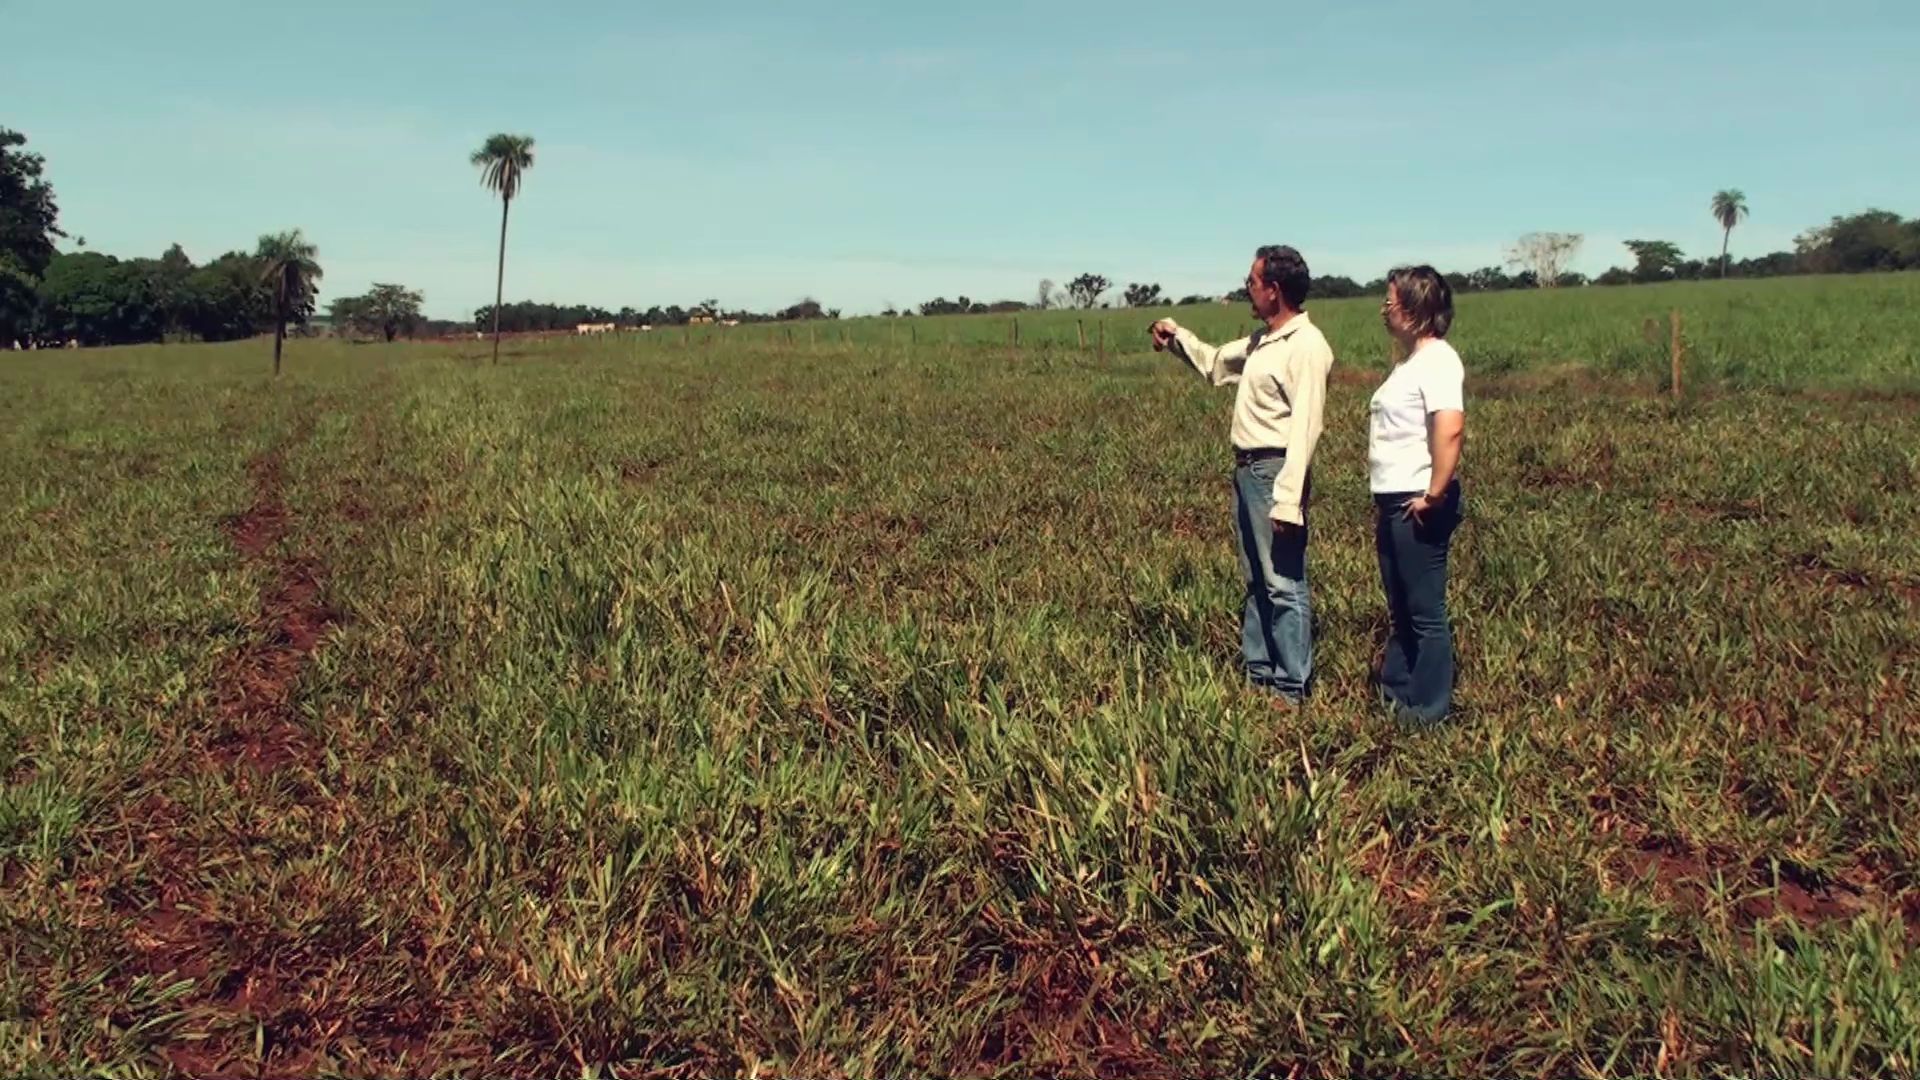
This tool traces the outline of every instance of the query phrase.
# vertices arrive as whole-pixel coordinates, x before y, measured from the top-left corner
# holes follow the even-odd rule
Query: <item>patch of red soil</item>
[[[273,578],[262,594],[257,623],[265,629],[258,641],[237,653],[220,676],[216,690],[219,723],[212,754],[220,764],[242,763],[261,772],[271,772],[317,750],[307,732],[297,722],[290,702],[310,657],[337,619],[323,603],[318,568],[311,560],[279,552],[287,527],[287,512],[281,493],[281,465],[278,453],[259,457],[249,468],[255,491],[254,505],[227,525],[235,549],[249,561],[268,564]]]
[[[1728,914],[1734,925],[1744,928],[1789,917],[1808,929],[1831,922],[1849,920],[1871,909],[1870,885],[1842,878],[1828,878],[1792,862],[1779,862],[1777,876],[1770,862],[1760,861],[1744,865],[1720,853],[1695,851],[1655,840],[1625,854],[1622,859],[1628,877],[1647,883],[1659,894],[1692,911],[1704,911],[1720,886],[1734,902]]]
[[[1793,569],[1831,589],[1848,589],[1889,592],[1911,602],[1920,602],[1920,581],[1889,575],[1878,578],[1864,571],[1839,565],[1819,553],[1806,551],[1792,559]]]
[[[222,896],[208,879],[221,864],[258,855],[162,794],[154,794],[130,814],[145,846],[147,887],[122,899],[122,908],[135,907],[124,939],[130,974],[193,980],[195,985],[174,1002],[186,1015],[176,1037],[159,1051],[171,1071],[194,1077],[311,1074],[327,1059],[350,1069],[430,1075],[437,1066],[430,1050],[437,1006],[430,999],[400,1007],[355,999],[350,956],[367,946],[351,930],[314,940],[283,941],[247,907],[251,897]],[[214,676],[212,723],[189,741],[201,756],[198,766],[227,777],[240,792],[269,776],[291,777],[297,786],[320,765],[321,747],[299,719],[295,696],[312,658],[339,619],[324,603],[324,569],[314,559],[286,550],[290,519],[282,493],[281,456],[271,451],[250,463],[253,505],[225,525],[236,552],[265,576],[250,642],[231,655]],[[308,783],[293,796],[318,817],[337,817],[342,808],[316,784]],[[367,855],[367,885],[385,891],[376,854]],[[394,882],[393,893],[405,894],[405,883]]]

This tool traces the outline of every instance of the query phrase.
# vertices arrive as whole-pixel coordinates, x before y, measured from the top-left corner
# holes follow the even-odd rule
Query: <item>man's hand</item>
[[[1170,344],[1178,327],[1174,320],[1162,318],[1153,323],[1150,328],[1150,333],[1152,337],[1155,351],[1164,351]]]
[[[1403,518],[1409,518],[1418,524],[1424,524],[1424,515],[1440,504],[1443,499],[1434,497],[1426,493],[1422,493],[1402,504]]]

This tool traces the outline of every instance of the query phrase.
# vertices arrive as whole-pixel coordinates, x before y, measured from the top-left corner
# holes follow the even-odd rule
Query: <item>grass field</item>
[[[1066,347],[1073,314],[1024,319],[1018,355],[986,319],[851,324],[851,344],[784,330],[515,345],[496,369],[479,348],[293,342],[277,384],[259,342],[0,358],[0,1072],[12,1074],[1011,1075],[1914,1075],[1920,1068],[1920,633],[1920,278],[1890,277],[1468,297],[1457,337],[1469,368],[1468,515],[1453,562],[1462,705],[1451,727],[1406,736],[1370,705],[1364,680],[1383,628],[1365,489],[1364,402],[1387,364],[1371,301],[1315,305],[1340,355],[1316,481],[1312,566],[1321,684],[1306,711],[1281,711],[1237,685],[1237,598],[1224,448],[1230,399],[1144,349],[1139,318],[1111,312],[1109,357]],[[1668,353],[1642,324],[1679,306],[1688,326],[1690,395],[1662,399]],[[1233,310],[1179,313],[1205,332],[1244,324]]]
[[[1475,372],[1482,376],[1576,364],[1641,386],[1665,386],[1669,371],[1668,318],[1674,310],[1682,313],[1690,373],[1730,388],[1878,388],[1920,393],[1920,344],[1913,341],[1914,309],[1920,305],[1920,272],[1849,277],[1809,277],[1572,290],[1560,297],[1515,291],[1463,296],[1455,344],[1475,357]],[[745,327],[723,332],[769,346],[883,345],[897,351],[910,345],[976,347],[1007,344],[1017,323],[1021,346],[1031,350],[1071,348],[1077,353],[1082,332],[1089,350],[1097,350],[1102,324],[1114,351],[1147,350],[1150,312],[1125,310],[849,321],[841,325]],[[1377,299],[1323,302],[1311,306],[1338,354],[1357,358],[1378,356],[1382,339]],[[1174,315],[1206,336],[1223,339],[1248,332],[1245,304],[1178,309]]]

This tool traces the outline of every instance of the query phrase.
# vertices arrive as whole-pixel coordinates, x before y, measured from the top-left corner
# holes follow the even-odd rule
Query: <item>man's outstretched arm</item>
[[[1170,319],[1161,319],[1151,327],[1156,349],[1169,348],[1217,387],[1237,382],[1243,372],[1252,344],[1252,338],[1244,338],[1218,347],[1207,344],[1190,331]]]

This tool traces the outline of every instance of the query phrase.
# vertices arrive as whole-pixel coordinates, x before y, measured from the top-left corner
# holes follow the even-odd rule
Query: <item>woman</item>
[[[1446,605],[1447,561],[1451,537],[1463,514],[1458,472],[1464,435],[1464,365],[1446,339],[1453,317],[1452,291],[1443,276],[1428,265],[1393,270],[1381,316],[1401,358],[1372,398],[1369,443],[1370,485],[1376,507],[1376,548],[1391,624],[1377,686],[1402,724],[1427,727],[1444,720],[1450,708],[1454,675],[1452,640]]]

